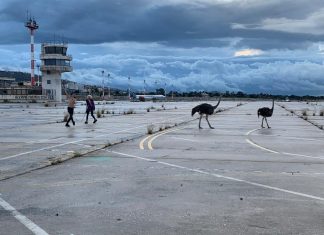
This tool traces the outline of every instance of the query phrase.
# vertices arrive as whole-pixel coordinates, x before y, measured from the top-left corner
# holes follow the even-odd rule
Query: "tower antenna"
[[[34,86],[35,84],[34,69],[35,65],[34,52],[34,33],[39,27],[35,19],[33,18],[32,20],[31,16],[29,17],[28,18],[29,13],[27,10],[27,19],[25,23],[25,27],[29,29],[31,38],[30,44],[31,54],[31,86]]]

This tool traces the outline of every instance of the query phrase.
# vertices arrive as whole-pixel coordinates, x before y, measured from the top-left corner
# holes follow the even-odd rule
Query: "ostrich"
[[[198,112],[200,116],[199,121],[199,129],[202,129],[201,125],[201,121],[202,117],[205,113],[206,117],[206,119],[208,124],[211,129],[213,129],[215,128],[211,126],[208,119],[208,115],[212,115],[220,103],[221,99],[221,97],[220,95],[218,102],[215,106],[209,105],[211,104],[204,103],[197,106],[192,109],[192,116],[197,112]]]
[[[261,114],[262,118],[263,116],[262,121],[261,127],[264,128],[263,124],[263,120],[265,120],[268,127],[269,128],[270,128],[267,121],[267,117],[271,117],[273,113],[274,107],[274,100],[273,98],[272,107],[271,109],[267,107],[265,107],[258,109],[257,115],[258,113],[258,119]]]

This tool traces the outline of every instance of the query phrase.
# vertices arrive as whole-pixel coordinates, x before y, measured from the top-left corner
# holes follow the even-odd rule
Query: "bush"
[[[154,129],[154,125],[149,125],[147,128],[147,134],[153,134]]]
[[[148,111],[146,112],[150,112],[150,108],[145,109]]]
[[[324,116],[324,110],[320,110],[320,116]]]
[[[307,110],[305,108],[303,111],[302,109],[302,114],[303,116],[307,116]]]
[[[134,109],[130,109],[125,113],[129,115],[130,114],[135,114],[135,113]]]
[[[97,116],[97,118],[101,118],[102,114],[100,110],[98,109],[96,114]]]
[[[63,121],[66,122],[67,122],[68,118],[69,118],[69,114],[68,113],[64,113],[64,116]]]

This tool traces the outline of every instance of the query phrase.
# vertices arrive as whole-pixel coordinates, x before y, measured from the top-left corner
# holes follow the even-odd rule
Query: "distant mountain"
[[[7,71],[0,71],[0,77],[16,78],[16,82],[25,82],[30,81],[31,77],[30,73],[23,72]],[[38,75],[35,75],[35,79],[37,76]]]

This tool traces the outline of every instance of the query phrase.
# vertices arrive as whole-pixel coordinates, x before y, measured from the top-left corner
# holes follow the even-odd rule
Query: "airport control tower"
[[[42,85],[43,95],[49,96],[49,99],[61,103],[62,99],[61,74],[65,72],[72,72],[72,67],[69,62],[72,61],[72,56],[67,55],[67,44],[63,43],[44,43],[41,47],[41,53],[40,58],[42,62],[41,64],[42,80]]]

